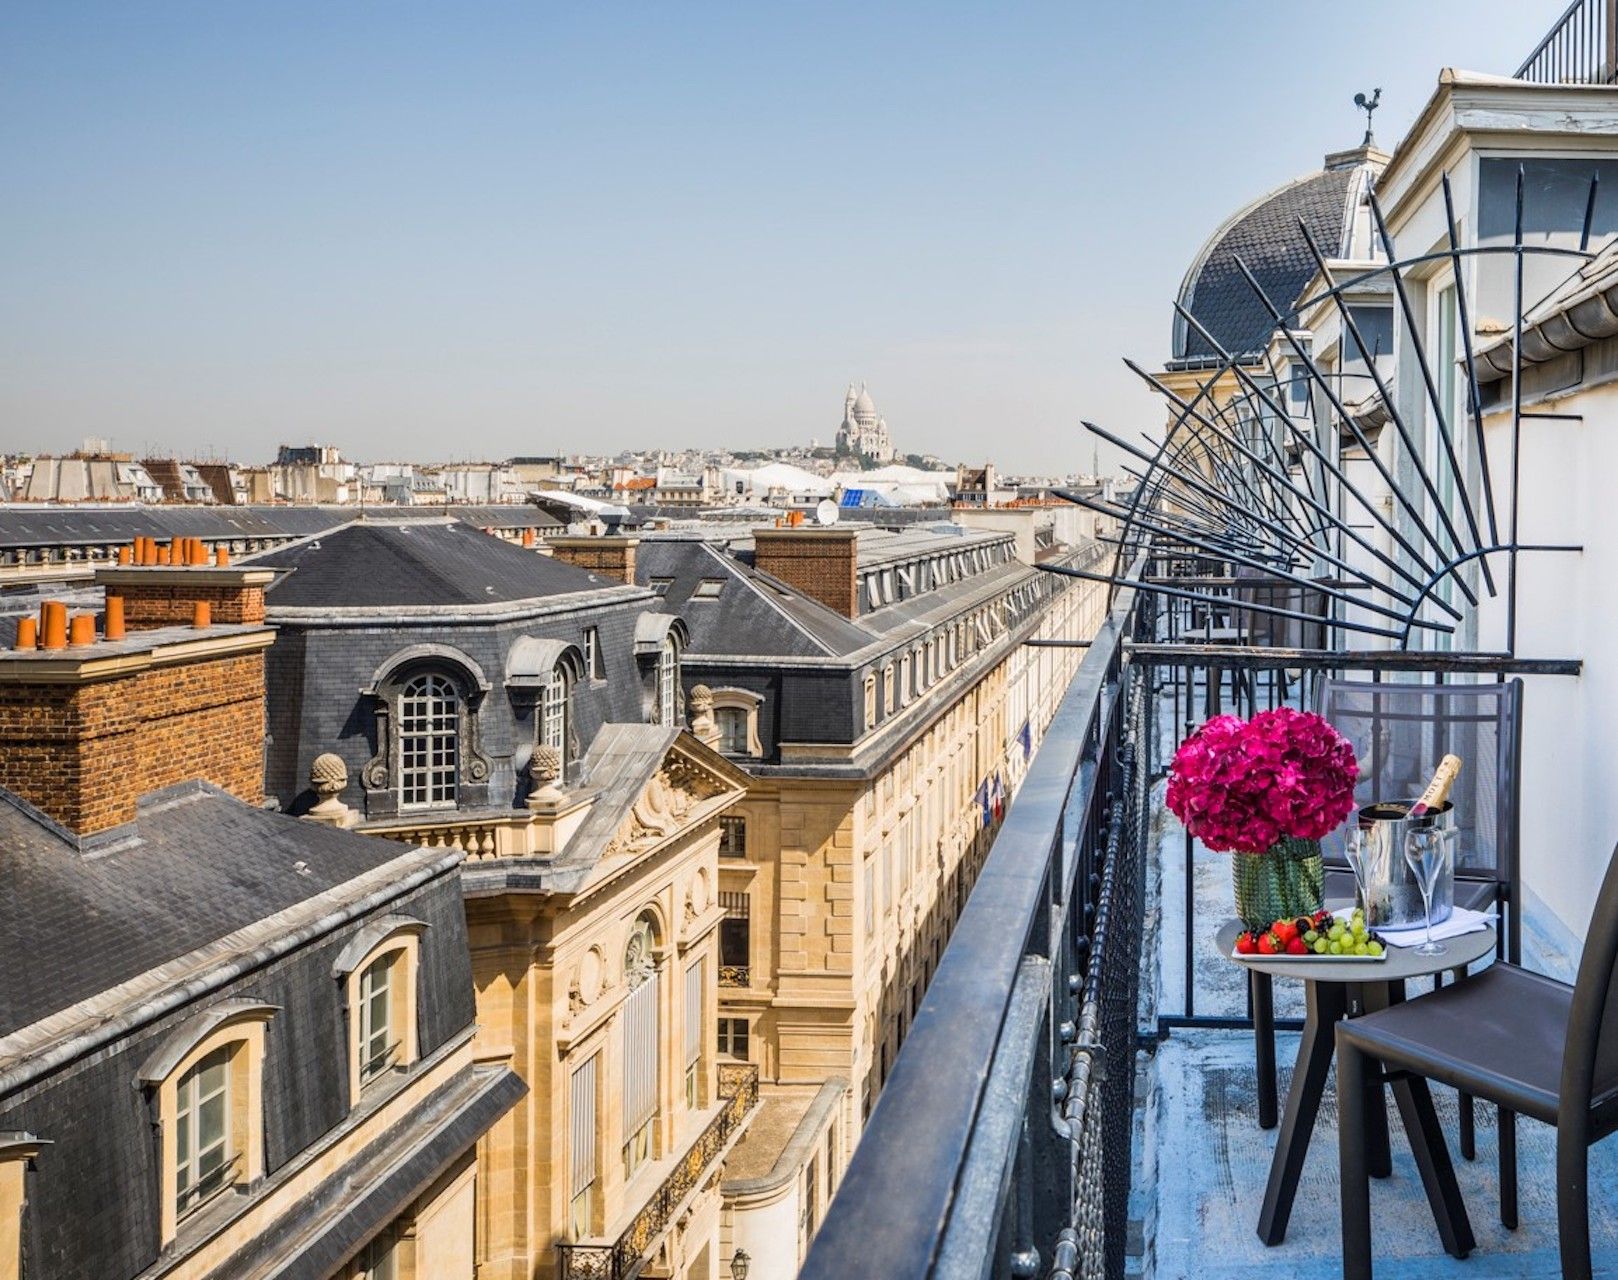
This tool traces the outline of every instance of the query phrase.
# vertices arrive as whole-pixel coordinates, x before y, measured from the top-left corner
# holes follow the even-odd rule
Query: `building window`
[[[721,1017],[718,1021],[718,1050],[720,1054],[733,1059],[744,1061],[749,1060],[750,1044],[750,1031],[747,1019],[739,1017]]]
[[[397,1241],[389,1234],[385,1234],[371,1242],[362,1250],[356,1262],[353,1280],[398,1280]]]
[[[400,808],[422,808],[455,805],[458,766],[459,700],[452,682],[437,673],[424,673],[407,681],[400,696],[398,720]]]
[[[732,754],[749,754],[749,715],[745,709],[733,707],[716,708],[715,714],[719,735],[719,746],[721,751]]]
[[[585,665],[588,678],[594,681],[605,680],[605,669],[598,627],[587,627],[585,633]]]
[[[552,669],[543,692],[541,715],[541,743],[555,749],[565,764],[567,758],[568,718],[572,682],[566,669],[559,664]]]
[[[718,896],[725,915],[720,924],[720,958],[719,987],[750,987],[750,898],[746,892],[721,892]]]
[[[864,911],[865,933],[868,941],[874,940],[876,933],[876,888],[874,859],[867,857],[864,869]]]
[[[868,675],[864,682],[864,726],[867,731],[873,728],[876,722],[877,714],[877,702],[876,679],[875,675]]]
[[[706,1024],[704,1013],[706,961],[700,958],[686,970],[685,995],[685,1098],[688,1111],[700,1108],[702,1095],[701,1064],[703,1035]]]
[[[415,1061],[418,1055],[416,1024],[420,934],[427,927],[423,922],[400,916],[386,916],[371,922],[356,933],[338,957],[333,974],[344,983],[345,1004],[349,1011],[349,1068],[351,1105],[356,1105],[364,1091]]]
[[[230,1110],[231,1072],[235,1046],[224,1046],[207,1054],[180,1078],[176,1091],[175,1134],[175,1213],[178,1220],[236,1181],[237,1151],[233,1139]]]
[[[654,955],[655,937],[651,919],[642,915],[633,928],[625,952],[625,976],[631,990],[623,1008],[623,1131],[627,1136],[622,1149],[626,1178],[655,1156],[655,1124],[658,1106],[659,974]]]
[[[649,581],[649,587],[654,594],[660,597],[665,596],[673,581],[671,577],[652,577]]]
[[[722,815],[719,820],[719,829],[720,837],[718,851],[721,856],[745,857],[747,852],[746,823],[745,817],[733,815]]]
[[[668,726],[677,724],[677,692],[679,680],[679,658],[677,645],[673,638],[664,638],[659,654],[657,674],[658,723]]]
[[[574,1240],[589,1236],[594,1231],[595,1192],[598,1174],[596,1153],[597,1123],[597,1070],[600,1054],[595,1054],[572,1072],[570,1084],[571,1124],[571,1166],[570,1229]]]
[[[892,715],[895,711],[897,706],[897,686],[894,666],[890,664],[884,668],[883,677],[885,693],[885,710],[888,715]]]
[[[705,578],[700,581],[692,591],[691,599],[716,599],[721,596],[726,580],[722,578]]]

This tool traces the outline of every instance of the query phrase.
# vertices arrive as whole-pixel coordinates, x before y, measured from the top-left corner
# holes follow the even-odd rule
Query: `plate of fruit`
[[[1355,908],[1350,915],[1335,915],[1323,909],[1312,915],[1278,919],[1262,930],[1241,932],[1236,938],[1233,953],[1236,960],[1295,959],[1330,961],[1380,961],[1386,958],[1388,945],[1366,924],[1362,908]]]

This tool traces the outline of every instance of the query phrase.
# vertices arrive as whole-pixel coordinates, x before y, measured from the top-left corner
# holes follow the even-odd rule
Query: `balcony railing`
[[[850,1276],[917,1277],[1122,1276],[1125,1256],[1142,903],[1140,844],[1148,790],[1136,749],[1150,737],[1152,709],[1126,660],[1124,641],[1137,625],[1134,592],[1124,591],[1092,642],[997,837],[802,1272],[803,1280],[845,1280]]]
[[[750,965],[724,965],[719,968],[718,979],[718,985],[723,988],[746,988],[750,986]]]
[[[759,1095],[758,1067],[745,1064],[720,1064],[717,1069],[719,1094],[725,1102],[614,1243],[606,1244],[559,1244],[559,1280],[636,1280],[650,1259],[651,1253],[683,1204],[716,1160],[720,1158],[757,1104]]]
[[[1613,0],[1574,0],[1545,37],[1514,74],[1514,78],[1538,83],[1555,84],[1611,84],[1618,80],[1618,4]]]

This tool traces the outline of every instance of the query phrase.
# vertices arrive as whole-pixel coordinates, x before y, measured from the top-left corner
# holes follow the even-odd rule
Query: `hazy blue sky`
[[[329,441],[362,460],[830,440],[849,379],[866,379],[901,448],[1054,471],[1089,465],[1081,415],[1128,431],[1160,418],[1118,357],[1157,363],[1167,354],[1171,296],[1203,237],[1234,207],[1360,140],[1354,91],[1384,88],[1378,141],[1395,143],[1448,64],[1509,74],[1563,7],[1562,0],[980,4],[574,4],[5,0],[0,18],[0,449],[66,448],[99,434],[128,449],[264,460],[278,442]]]

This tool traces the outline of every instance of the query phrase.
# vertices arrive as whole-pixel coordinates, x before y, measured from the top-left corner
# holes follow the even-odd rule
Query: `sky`
[[[280,443],[335,443],[352,459],[479,460],[526,454],[831,443],[850,380],[865,381],[900,450],[1042,474],[1089,470],[1093,446],[1081,418],[1130,435],[1163,417],[1121,358],[1157,365],[1168,355],[1172,298],[1201,241],[1233,210],[1360,140],[1355,92],[1384,89],[1375,132],[1384,148],[1400,139],[1448,65],[1509,75],[1562,10],[1562,0],[1359,0],[1351,6],[1259,0],[1135,3],[578,3],[3,0],[0,20],[0,452],[66,450],[94,435],[141,456],[221,456],[262,463]]]

